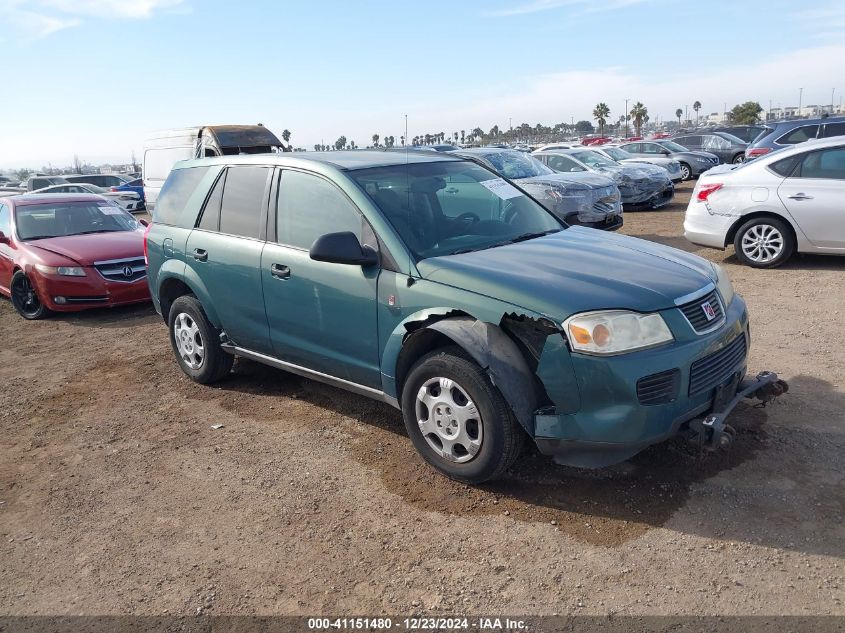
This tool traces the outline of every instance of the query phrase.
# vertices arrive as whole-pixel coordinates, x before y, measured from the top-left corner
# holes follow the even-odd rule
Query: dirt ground
[[[700,459],[679,441],[655,447],[619,467],[595,472],[559,467],[530,450],[505,480],[476,489],[454,483],[428,469],[414,453],[395,409],[250,362],[238,362],[232,376],[215,388],[192,384],[175,365],[164,326],[151,307],[99,311],[29,323],[18,318],[7,300],[0,300],[0,538],[0,614],[410,614],[832,614],[845,615],[845,258],[801,257],[775,272],[740,267],[732,254],[695,248],[681,238],[683,213],[692,185],[686,184],[668,209],[627,214],[624,232],[698,253],[724,265],[748,302],[753,326],[749,371],[775,370],[790,382],[791,392],[767,409],[742,407],[733,418],[741,428],[734,450]]]

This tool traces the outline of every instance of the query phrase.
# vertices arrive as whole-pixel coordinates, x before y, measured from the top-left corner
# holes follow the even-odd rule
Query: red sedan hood
[[[106,261],[118,259],[137,258],[143,257],[143,231],[121,231],[115,232],[39,239],[27,243],[30,247],[34,247],[60,255],[71,259],[83,266],[92,265],[96,261]]]

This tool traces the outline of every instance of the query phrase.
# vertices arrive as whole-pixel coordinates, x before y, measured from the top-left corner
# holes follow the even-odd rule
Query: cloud
[[[45,37],[62,30],[80,25],[87,18],[110,19],[142,19],[151,17],[155,12],[183,8],[186,0],[31,0],[27,2],[23,0],[0,0],[0,19],[9,25],[20,34],[37,37]]]
[[[567,7],[576,8],[585,13],[591,13],[614,10],[650,1],[651,0],[533,0],[533,1],[509,7],[488,12],[488,16],[497,17],[523,15]]]

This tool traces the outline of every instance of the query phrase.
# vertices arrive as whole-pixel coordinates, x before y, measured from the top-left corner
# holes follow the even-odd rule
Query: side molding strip
[[[398,409],[400,408],[397,399],[387,395],[382,391],[293,364],[273,357],[236,346],[230,343],[224,343],[220,347],[228,353],[246,358],[307,378],[333,386],[386,403]]]

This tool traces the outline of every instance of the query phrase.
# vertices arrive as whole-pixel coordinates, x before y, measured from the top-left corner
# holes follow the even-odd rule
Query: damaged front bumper
[[[557,463],[578,467],[599,468],[624,461],[651,445],[659,443],[677,435],[687,436],[708,450],[729,445],[732,431],[724,421],[743,398],[755,398],[766,402],[786,391],[787,385],[774,374],[764,373],[751,380],[744,379],[750,338],[746,306],[738,294],[727,308],[725,323],[715,331],[702,335],[693,333],[680,310],[672,309],[660,312],[675,335],[674,344],[628,354],[606,357],[570,353],[562,337],[550,336],[540,357],[537,373],[551,402],[550,406],[534,414],[534,439],[541,452],[554,457]]]

